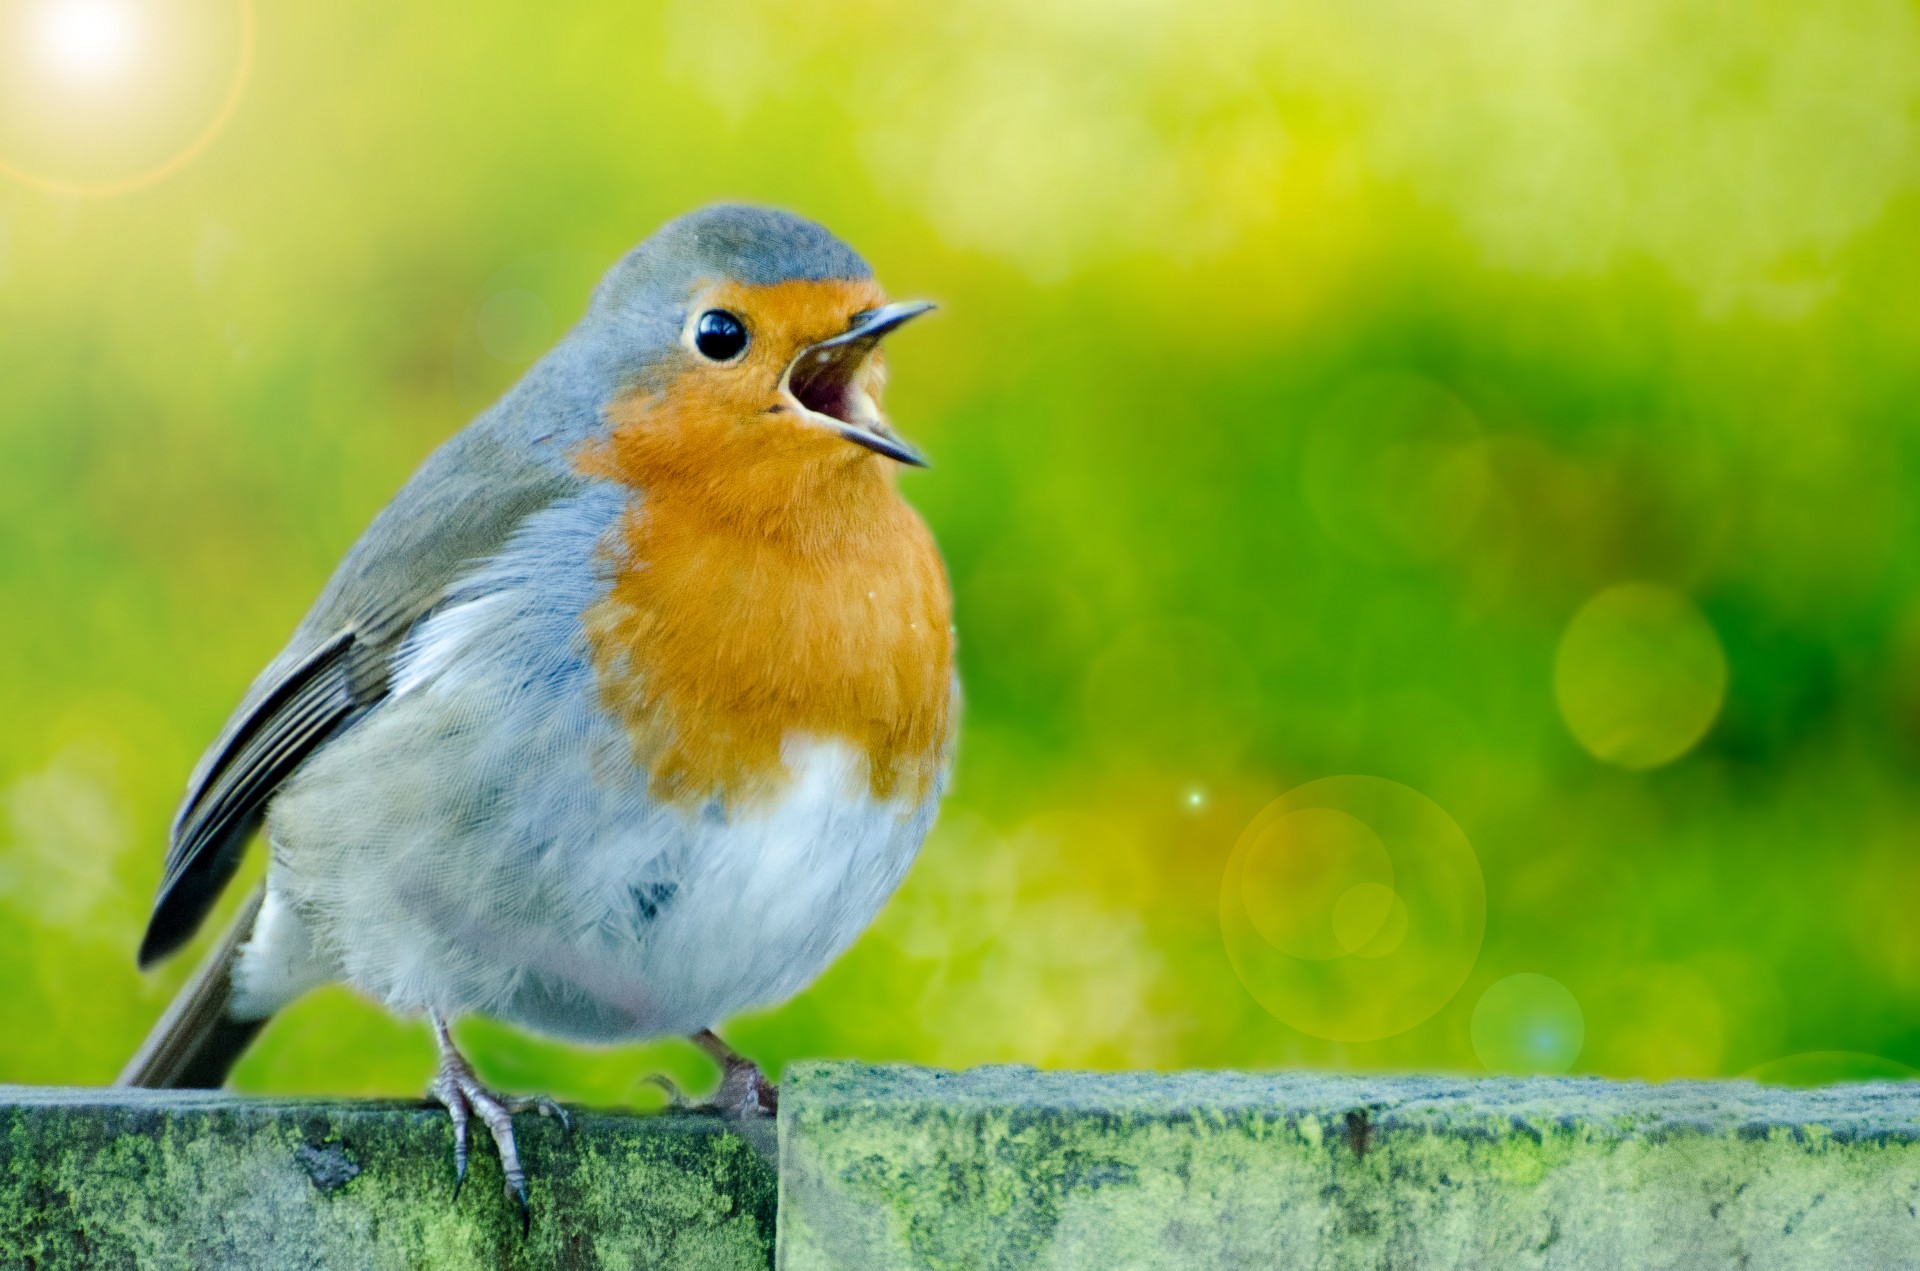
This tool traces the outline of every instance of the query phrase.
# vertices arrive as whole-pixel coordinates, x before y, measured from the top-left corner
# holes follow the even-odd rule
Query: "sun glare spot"
[[[91,86],[107,82],[126,72],[137,58],[141,34],[139,16],[129,4],[114,0],[56,0],[43,6],[35,20],[35,47],[49,69],[69,81]]]

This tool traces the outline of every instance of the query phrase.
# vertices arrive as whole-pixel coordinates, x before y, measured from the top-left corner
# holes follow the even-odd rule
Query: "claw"
[[[453,1044],[445,1022],[436,1014],[431,1017],[441,1055],[438,1072],[429,1089],[431,1097],[447,1108],[454,1126],[456,1181],[454,1193],[456,1201],[465,1180],[469,1155],[471,1121],[476,1115],[486,1127],[499,1152],[507,1194],[520,1210],[523,1239],[530,1233],[531,1211],[526,1176],[519,1155],[511,1118],[518,1112],[533,1111],[559,1119],[568,1138],[571,1133],[571,1118],[554,1100],[543,1098],[503,1099],[482,1085],[468,1062]]]
[[[648,1073],[639,1079],[638,1084],[657,1086],[667,1098],[667,1107],[677,1110],[684,1109],[690,1106],[686,1096],[674,1082],[665,1073]]]
[[[534,1106],[541,1116],[555,1118],[560,1122],[564,1141],[570,1143],[573,1127],[570,1115],[556,1101],[542,1097],[535,1100]]]
[[[468,1157],[467,1127],[465,1121],[457,1121],[455,1133],[455,1158],[456,1180],[452,1195],[452,1200],[456,1205],[462,1192],[467,1173]]]

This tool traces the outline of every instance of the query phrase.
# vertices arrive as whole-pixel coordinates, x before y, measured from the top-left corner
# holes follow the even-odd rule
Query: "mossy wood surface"
[[[1038,1073],[1014,1068],[951,1072],[804,1064],[789,1070],[782,1092],[780,1266],[787,1271],[864,1271],[883,1268],[1119,1268],[1466,1269],[1826,1271],[1920,1267],[1920,1083],[1798,1091],[1727,1082],[1653,1085],[1577,1080]]]
[[[1734,1083],[1621,1084],[1601,1081],[1046,1073],[800,1065],[787,1074],[779,1130],[779,1265],[790,1271],[881,1268],[1460,1268],[1647,1269],[1920,1268],[1920,1084],[1791,1091]],[[715,1116],[578,1115],[572,1140],[535,1115],[519,1119],[535,1219],[524,1239],[490,1148],[477,1149],[467,1190],[453,1199],[447,1117],[429,1106],[260,1100],[222,1094],[0,1088],[0,1267],[508,1267],[763,1268],[775,1263],[775,1175],[764,1131]]]
[[[451,1126],[444,1111],[423,1105],[260,1100],[220,1093],[0,1087],[0,1268],[342,1268],[660,1268],[744,1271],[772,1264],[776,1183],[772,1163],[721,1117],[689,1115],[633,1117],[579,1113],[568,1141],[557,1124],[530,1113],[517,1119],[522,1157],[528,1168],[533,1220],[524,1239],[517,1209],[504,1194],[498,1159],[480,1127],[466,1187],[454,1199]]]

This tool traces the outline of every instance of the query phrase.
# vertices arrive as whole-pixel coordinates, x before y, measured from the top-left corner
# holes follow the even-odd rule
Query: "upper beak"
[[[806,410],[829,419],[841,437],[902,463],[920,467],[929,466],[924,456],[894,433],[877,406],[858,381],[866,358],[886,334],[935,307],[931,302],[897,302],[855,315],[848,331],[805,348],[794,359],[783,376],[783,386]]]

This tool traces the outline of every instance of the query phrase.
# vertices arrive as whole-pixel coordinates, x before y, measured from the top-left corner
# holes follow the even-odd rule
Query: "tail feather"
[[[264,897],[264,884],[242,906],[228,930],[170,1004],[115,1082],[122,1087],[210,1089],[219,1087],[265,1023],[264,1019],[236,1020],[228,1012],[233,997],[232,972],[240,948],[250,935]]]

